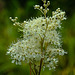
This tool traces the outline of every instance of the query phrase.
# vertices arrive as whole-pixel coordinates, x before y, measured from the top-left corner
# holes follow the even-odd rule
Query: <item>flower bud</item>
[[[18,19],[18,17],[15,17],[15,19]]]
[[[44,8],[41,6],[40,9],[41,10]]]
[[[12,19],[12,17],[9,17],[9,19]]]
[[[35,5],[34,7],[35,9],[39,9],[40,6],[39,5]]]
[[[47,8],[47,13],[49,10],[49,8]]]
[[[46,1],[46,0],[42,0],[44,3],[45,5]]]
[[[49,6],[50,5],[50,1],[47,1],[47,5]]]
[[[42,5],[45,7],[47,7],[47,5],[45,4]]]

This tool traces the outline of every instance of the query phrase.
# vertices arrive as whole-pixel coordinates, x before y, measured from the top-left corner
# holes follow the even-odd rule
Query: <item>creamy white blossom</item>
[[[46,17],[46,15],[49,9],[47,8],[50,4],[50,2],[49,0],[46,5],[45,2],[46,4],[45,0],[43,0],[44,4],[45,5],[42,5],[48,9],[44,9],[42,6],[36,5],[35,4],[35,9],[39,9],[44,15],[44,18],[43,16],[35,18],[33,18],[27,21],[25,21],[22,23],[17,22],[17,17],[14,18],[16,19],[12,19],[12,17],[10,17],[11,21],[14,22],[13,25],[17,25],[23,28],[22,29],[22,30],[19,31],[23,31],[23,39],[19,40],[18,41],[17,43],[13,43],[8,50],[7,54],[10,54],[11,55],[12,63],[21,64],[22,60],[23,61],[27,63],[31,63],[30,62],[32,63],[32,68],[35,63],[37,68],[38,69],[40,65],[39,64],[39,63],[42,58],[43,62],[42,60],[43,63],[42,64],[43,70],[46,66],[47,67],[50,69],[48,70],[55,69],[58,61],[57,55],[63,55],[67,53],[62,49],[61,42],[60,34],[58,30],[59,29],[61,28],[61,21],[66,19],[65,16],[65,12],[61,11],[60,8],[56,9],[57,10],[52,12],[52,16],[48,17]]]

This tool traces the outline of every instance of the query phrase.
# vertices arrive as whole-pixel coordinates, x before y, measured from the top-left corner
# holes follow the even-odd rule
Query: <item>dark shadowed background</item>
[[[42,1],[40,0],[0,0],[0,75],[29,75],[29,65],[27,64],[22,64],[21,66],[17,65],[11,63],[11,60],[9,55],[6,55],[7,50],[9,46],[12,42],[17,41],[17,39],[20,39],[20,35],[23,33],[18,33],[18,28],[12,25],[12,23],[9,19],[10,16],[14,17],[13,18],[17,16],[18,17],[20,22],[24,22],[23,21],[32,17],[37,17],[41,15],[40,11],[36,10],[34,10],[33,6],[37,4],[38,4],[42,5]],[[64,12],[65,10],[66,14],[67,20],[62,22],[62,27],[63,27],[61,31],[62,35],[63,46],[62,44],[62,46],[64,50],[68,52],[68,54],[63,56],[60,56],[59,59],[58,67],[57,67],[56,71],[49,71],[47,68],[46,70],[41,72],[41,75],[75,75],[75,0],[49,0],[51,1],[51,5],[49,6],[50,10],[48,13],[48,16],[51,16],[51,12],[58,8],[59,6]]]

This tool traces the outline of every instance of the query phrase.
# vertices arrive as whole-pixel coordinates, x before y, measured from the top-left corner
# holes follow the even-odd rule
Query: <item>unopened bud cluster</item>
[[[22,23],[17,22],[17,17],[14,18],[16,19],[12,19],[10,16],[11,21],[14,22],[14,25],[17,25],[23,28],[23,39],[19,40],[18,41],[17,43],[13,43],[8,50],[7,54],[10,54],[11,55],[12,63],[21,64],[22,60],[23,61],[27,63],[31,63],[30,62],[33,64],[31,65],[36,64],[36,67],[38,70],[40,61],[42,58],[43,60],[42,66],[44,70],[45,67],[47,67],[50,69],[48,70],[55,69],[58,61],[58,59],[57,55],[61,55],[63,56],[66,52],[62,49],[61,42],[60,34],[57,30],[61,28],[61,21],[67,19],[63,16],[65,16],[65,12],[61,11],[60,8],[56,9],[57,10],[52,12],[52,17],[50,16],[51,17],[46,17],[46,15],[49,10],[48,8],[47,8],[50,4],[49,0],[46,5],[46,0],[43,0],[44,5],[42,5],[46,8],[45,9],[41,6],[37,5],[35,5],[35,9],[39,9],[44,15],[44,17],[42,16],[43,17],[38,17],[34,19],[28,20],[30,21],[25,21]]]
[[[50,5],[50,0],[49,2],[48,0],[46,5],[46,0],[42,0],[44,4],[42,5],[44,6],[36,5],[35,4],[34,8],[40,10],[45,16],[49,10],[48,6]],[[44,7],[44,8],[43,9],[43,7]]]

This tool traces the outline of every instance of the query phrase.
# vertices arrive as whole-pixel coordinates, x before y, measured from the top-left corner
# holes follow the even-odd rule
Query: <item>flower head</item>
[[[11,21],[15,22],[14,23],[13,25],[17,25],[23,28],[23,39],[18,41],[17,43],[11,45],[9,49],[8,50],[7,54],[10,54],[11,55],[12,63],[21,64],[22,61],[26,61],[24,62],[29,63],[31,62],[33,64],[31,65],[36,64],[37,68],[39,68],[39,64],[38,64],[42,58],[43,60],[42,66],[44,70],[45,67],[47,67],[50,69],[48,70],[55,69],[56,65],[58,61],[58,58],[55,56],[59,55],[63,55],[67,52],[63,52],[65,51],[61,48],[61,44],[60,42],[61,40],[60,35],[57,29],[59,28],[60,30],[61,26],[61,21],[66,19],[65,16],[65,12],[61,11],[60,8],[56,9],[57,10],[52,12],[52,16],[48,17],[46,17],[46,15],[49,10],[47,7],[50,5],[50,1],[47,2],[47,4],[46,4],[46,0],[43,0],[43,4],[44,2],[43,6],[37,5],[35,5],[35,9],[37,9],[41,11],[43,13],[44,17],[42,16],[43,17],[38,17],[34,19],[28,20],[30,21],[25,21],[22,23],[17,22],[17,17],[14,18],[16,19],[12,19],[12,17],[10,17]]]

